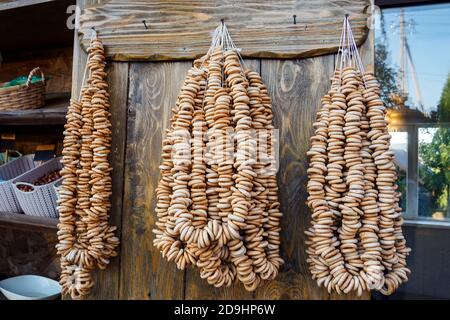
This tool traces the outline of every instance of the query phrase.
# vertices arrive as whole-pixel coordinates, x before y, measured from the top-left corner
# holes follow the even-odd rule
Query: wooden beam
[[[110,98],[110,106],[113,139],[112,141],[110,162],[113,169],[112,174],[112,190],[113,194],[111,200],[110,224],[117,227],[116,235],[120,238],[122,226],[123,197],[125,152],[127,121],[127,101],[128,77],[129,63],[124,63],[115,62],[108,65],[107,69]],[[106,270],[95,270],[95,285],[88,299],[105,300],[119,299],[120,267],[120,245],[118,250],[118,256],[112,259]]]
[[[366,10],[371,0],[289,0],[271,1],[251,0],[247,1],[221,0],[206,1],[202,0],[189,1],[177,0],[168,2],[160,0],[130,1],[113,0],[100,5],[88,7],[83,10],[80,20],[80,32],[83,46],[85,50],[92,35],[92,27],[96,29],[107,50],[107,54],[111,59],[123,61],[135,60],[170,60],[193,59],[205,53],[209,47],[213,30],[224,20],[237,46],[241,48],[244,56],[260,58],[300,58],[321,55],[337,51],[344,14],[349,13],[357,43],[362,44],[367,34],[367,15]],[[294,15],[296,15],[296,23],[294,24]]]
[[[47,232],[56,233],[57,227],[58,219],[54,219],[45,217],[41,217],[31,216],[23,214],[0,213],[0,227],[6,227],[11,229],[15,229],[33,231],[45,231]]]
[[[169,263],[161,257],[161,253],[153,244],[153,237],[152,230],[155,226],[156,218],[154,211],[156,204],[156,189],[159,178],[159,170],[162,141],[165,131],[168,126],[172,108],[188,70],[191,66],[191,62],[170,62],[166,63],[131,63],[129,70],[129,80],[126,155],[125,161],[121,245],[120,270],[120,299],[184,299],[184,273],[176,269],[175,263]]]

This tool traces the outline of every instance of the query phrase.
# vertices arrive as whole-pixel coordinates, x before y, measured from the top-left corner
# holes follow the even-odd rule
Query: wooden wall
[[[327,91],[334,66],[334,54],[329,54],[313,58],[284,60],[270,60],[256,59],[248,60],[247,64],[261,73],[272,97],[275,117],[275,127],[280,130],[280,168],[278,173],[279,193],[284,214],[282,222],[282,256],[285,261],[282,271],[276,280],[266,284],[254,293],[247,293],[241,285],[220,289],[211,288],[199,276],[197,270],[178,271],[172,263],[167,263],[152,244],[153,236],[151,232],[155,223],[155,190],[159,176],[160,153],[163,133],[169,122],[170,111],[191,62],[108,62],[108,68],[114,131],[112,162],[114,168],[113,177],[113,198],[112,223],[118,226],[121,243],[119,256],[113,260],[108,270],[97,273],[97,283],[90,298],[95,299],[339,299],[357,299],[352,295],[342,296],[330,295],[316,285],[311,278],[307,268],[304,242],[305,238],[304,231],[308,224],[309,212],[306,205],[306,186],[307,150],[314,120],[321,96]],[[74,53],[73,94],[79,92],[86,56],[76,39]],[[370,37],[363,50],[366,62],[372,59],[373,48]],[[79,4],[83,7],[98,1],[80,0]]]

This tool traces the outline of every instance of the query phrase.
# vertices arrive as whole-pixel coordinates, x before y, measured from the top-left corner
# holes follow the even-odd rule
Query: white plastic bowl
[[[10,300],[54,300],[61,294],[61,288],[58,282],[54,280],[45,277],[33,275],[24,275],[10,278],[0,281],[0,291]]]

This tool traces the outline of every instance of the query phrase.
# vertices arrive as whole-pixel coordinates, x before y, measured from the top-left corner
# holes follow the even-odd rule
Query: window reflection
[[[450,219],[450,207],[449,203],[450,197],[450,128],[446,127],[429,127],[427,128],[418,128],[419,132],[418,136],[419,140],[418,171],[419,175],[418,180],[419,189],[418,202],[418,212],[419,216],[441,220]]]
[[[450,61],[448,53],[450,49],[450,34],[449,29],[450,3],[415,6],[400,8],[391,8],[383,9],[376,24],[375,35],[376,39],[375,58],[375,70],[382,87],[382,96],[388,106],[399,108],[405,108],[417,110],[430,119],[435,117],[441,97],[450,80]]]
[[[405,220],[403,229],[408,245],[413,249],[408,259],[408,265],[412,272],[409,281],[392,296],[384,297],[374,294],[375,299],[449,299],[450,241],[450,53],[450,2],[437,4],[415,5],[382,8],[375,30],[375,72],[380,82],[383,100],[388,107],[387,118],[392,138],[391,145],[395,154],[398,173],[398,186],[402,194],[401,203]]]
[[[450,146],[450,62],[450,24],[448,18],[450,14],[450,2],[441,4],[423,5],[383,9],[376,24],[375,35],[375,71],[380,82],[383,100],[389,109],[387,116],[392,137],[391,144],[396,157],[399,190],[402,194],[401,205],[406,219],[428,219],[443,220],[450,219]]]

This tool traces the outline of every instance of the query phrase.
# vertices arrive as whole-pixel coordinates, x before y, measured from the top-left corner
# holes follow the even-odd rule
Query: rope
[[[350,22],[348,15],[346,15],[343,21],[341,34],[340,38],[338,51],[335,63],[334,74],[339,70],[339,74],[341,74],[343,69],[347,67],[354,67],[358,71],[359,71],[363,79],[364,88],[366,85],[366,81],[363,76],[365,72],[364,66],[353,34]],[[332,84],[333,88],[336,84],[337,77],[333,77]]]
[[[87,56],[85,67],[82,81],[80,86],[78,100],[79,101],[81,100],[82,92],[82,90],[85,84],[88,69],[88,58]],[[97,33],[95,29],[93,28],[92,27],[91,39],[90,37],[90,42],[97,39]],[[89,77],[90,75],[90,69],[89,71]]]

